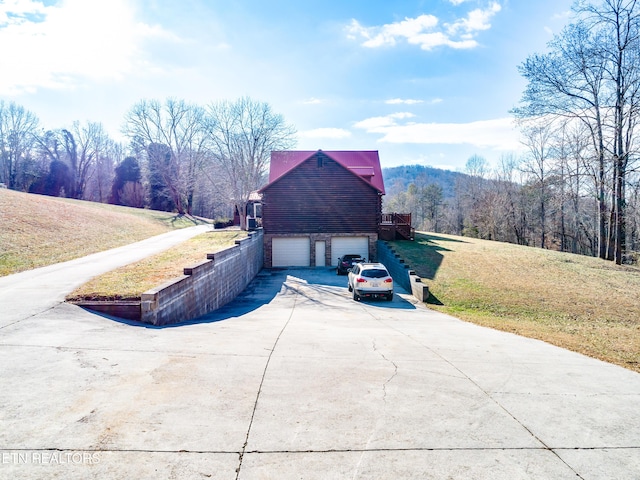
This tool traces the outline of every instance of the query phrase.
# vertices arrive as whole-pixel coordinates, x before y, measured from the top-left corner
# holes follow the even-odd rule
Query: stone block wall
[[[411,288],[409,276],[409,266],[405,264],[403,259],[384,241],[378,241],[378,261],[386,266],[394,280],[398,284],[408,292],[410,292]]]
[[[247,238],[236,241],[233,247],[208,255],[206,260],[184,269],[184,275],[142,294],[141,301],[141,321],[155,325],[167,325],[191,320],[216,310],[235,298],[253,279],[264,266],[263,233],[260,229],[250,233]]]
[[[386,241],[378,241],[378,261],[386,266],[395,282],[422,302],[427,302],[429,295],[428,285],[422,282],[422,280],[389,245]]]

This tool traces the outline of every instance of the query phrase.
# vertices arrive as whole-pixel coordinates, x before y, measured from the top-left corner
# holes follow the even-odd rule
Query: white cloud
[[[415,117],[414,114],[407,112],[399,112],[384,116],[373,117],[356,123],[353,125],[357,128],[365,129],[370,132],[375,132],[377,133],[384,129],[392,127],[396,125],[396,120],[402,120],[402,119]]]
[[[465,123],[420,123],[412,122],[400,124],[396,121],[410,117],[403,113],[390,115],[383,117],[373,117],[356,123],[354,127],[363,129],[370,133],[381,134],[380,142],[392,143],[427,144],[470,144],[478,147],[502,150],[518,150],[522,148],[517,130],[511,118],[503,118]]]
[[[410,105],[422,104],[426,101],[419,99],[409,99],[396,98],[390,99],[385,101],[386,104],[393,105],[401,105],[399,104]],[[429,105],[435,105],[443,102],[444,100],[441,98],[434,98],[426,102]]]
[[[299,136],[302,138],[319,138],[340,139],[347,138],[351,136],[351,132],[349,130],[337,128],[318,128],[316,129],[299,132]]]
[[[390,99],[384,102],[387,104],[392,104],[390,105],[398,104],[402,104],[411,105],[423,103],[423,100],[413,99],[409,99],[393,98],[395,99]]]
[[[325,102],[321,99],[315,98],[316,97],[311,97],[301,102],[302,104],[311,105],[321,104]]]
[[[4,0],[0,5],[0,28],[9,25],[21,24],[29,18],[37,19],[46,14],[47,10],[52,7],[45,7],[42,2],[27,0]]]
[[[454,35],[460,31],[467,35],[471,35],[476,32],[486,30],[491,27],[490,20],[496,14],[501,11],[501,6],[495,1],[487,10],[477,9],[470,12],[469,13],[466,18],[461,19],[451,24],[446,25],[449,34]]]
[[[476,47],[478,43],[474,38],[478,32],[491,28],[490,19],[500,11],[501,7],[499,3],[494,2],[486,9],[476,9],[468,13],[466,17],[443,25],[444,28],[439,28],[439,19],[432,15],[423,14],[415,18],[406,18],[402,21],[380,26],[365,27],[353,18],[346,30],[348,38],[360,41],[362,46],[370,48],[396,45],[399,40],[404,40],[413,45],[419,45],[422,50],[430,50],[439,46],[446,46],[456,49],[467,49]],[[454,5],[459,5],[463,0],[451,0]]]
[[[432,15],[421,15],[415,18],[406,18],[403,21],[384,25],[380,27],[363,27],[357,20],[353,19],[348,29],[351,38],[356,39],[360,37],[364,38],[363,46],[372,48],[386,45],[395,46],[397,37],[409,39],[413,38],[426,29],[434,28],[438,24],[438,19]]]
[[[3,74],[0,78],[0,94],[11,94],[36,90],[40,87],[55,88],[74,88],[85,80],[120,79],[142,65],[141,43],[148,38],[177,40],[159,27],[137,22],[130,2],[126,0],[63,0],[54,6],[45,7],[41,2],[30,0],[10,0],[0,4],[0,46],[3,52]]]

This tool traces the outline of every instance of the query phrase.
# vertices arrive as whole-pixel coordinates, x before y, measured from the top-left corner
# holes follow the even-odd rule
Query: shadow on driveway
[[[318,269],[310,268],[308,269],[291,269],[286,271],[287,275],[286,281],[283,285],[284,288],[292,290],[306,298],[313,303],[325,306],[329,308],[336,308],[335,304],[331,305],[320,300],[325,296],[334,296],[339,297],[338,302],[353,302],[352,295],[347,289],[347,276],[337,276],[334,269]],[[381,308],[396,309],[415,309],[415,306],[398,295],[394,293],[394,300],[391,302],[380,300],[361,300],[360,303]],[[315,293],[310,295],[308,290],[310,289]]]
[[[271,302],[279,293],[294,292],[314,303],[329,308],[336,308],[336,302],[354,302],[347,290],[347,277],[336,275],[334,268],[274,268],[261,270],[251,283],[233,300],[217,310],[193,320],[166,325],[157,326],[141,322],[133,321],[107,315],[88,310],[92,313],[127,325],[151,329],[159,329],[174,328],[188,325],[218,322],[248,314]],[[371,300],[360,302],[374,307],[392,309],[415,309],[415,306],[396,294],[392,302]],[[323,302],[324,297],[332,299],[331,302]]]

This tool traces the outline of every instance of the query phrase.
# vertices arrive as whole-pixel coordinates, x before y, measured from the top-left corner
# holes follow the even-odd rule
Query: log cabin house
[[[366,259],[375,260],[377,256],[377,242],[383,221],[382,208],[382,197],[385,193],[378,151],[325,151],[272,151],[268,184],[259,191],[262,197],[262,224],[264,231],[265,255],[265,267],[316,266],[321,267],[337,265],[338,258],[345,254],[359,254]]]

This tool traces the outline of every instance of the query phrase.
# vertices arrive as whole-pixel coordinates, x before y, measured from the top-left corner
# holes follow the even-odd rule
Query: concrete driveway
[[[346,288],[346,279],[328,269],[264,270],[236,301],[197,322],[164,328],[137,325],[107,318],[61,302],[33,314],[25,290],[0,298],[0,312],[12,309],[12,321],[0,323],[0,478],[275,479],[640,479],[640,374],[535,341],[475,326],[430,310],[402,292],[391,302],[354,302]]]

